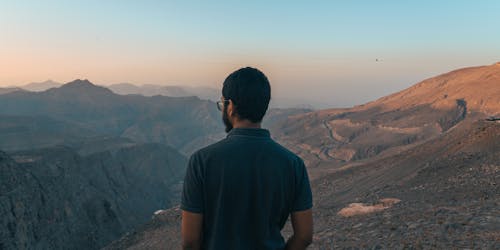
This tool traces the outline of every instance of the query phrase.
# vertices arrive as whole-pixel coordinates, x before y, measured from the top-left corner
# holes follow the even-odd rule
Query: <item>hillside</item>
[[[158,144],[136,144],[82,155],[69,148],[60,146],[28,151],[21,151],[8,155],[0,151],[0,213],[1,217],[0,238],[0,249],[98,249],[128,231],[149,220],[152,212],[179,203],[180,183],[183,177],[186,162],[186,158],[171,148]]]
[[[361,160],[365,160],[380,155],[397,153],[404,149],[425,141],[447,131],[463,121],[469,119],[473,120],[500,114],[500,64],[460,69],[425,80],[407,89],[372,102],[351,108],[322,110],[291,116],[281,123],[274,124],[271,130],[277,140],[302,156],[310,168],[319,168],[337,166]]]
[[[450,249],[455,248],[497,248],[500,235],[498,202],[500,202],[497,185],[500,180],[500,123],[480,121],[467,124],[416,147],[391,157],[356,166],[344,168],[314,181],[316,229],[315,248],[320,248],[335,246],[350,246],[373,247],[378,245],[384,248],[400,248],[405,247]],[[384,206],[378,213],[376,208],[364,216],[362,209],[351,209],[352,217],[344,217],[338,212],[354,203],[360,203],[371,206],[382,203],[384,198],[401,200],[396,204]],[[363,244],[355,239],[364,239]]]
[[[65,122],[45,116],[24,116],[0,115],[0,150],[9,152],[54,146],[59,145],[70,145],[78,143],[86,138],[98,137],[99,134],[89,129],[83,127],[71,122]]]

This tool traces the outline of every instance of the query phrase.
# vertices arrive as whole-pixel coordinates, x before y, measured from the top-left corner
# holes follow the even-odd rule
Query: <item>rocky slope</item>
[[[352,162],[367,159],[382,154],[388,154],[396,152],[439,135],[468,118],[472,120],[489,116],[498,116],[500,112],[500,64],[460,69],[425,80],[407,89],[372,102],[347,109],[328,109],[290,116],[285,122],[274,124],[271,129],[277,140],[302,156],[310,168],[339,166]]]
[[[45,116],[27,116],[5,115],[0,115],[0,150],[9,152],[21,150],[26,150],[36,148],[40,148],[58,145],[69,145],[78,143],[86,138],[98,137],[100,135],[93,131],[73,122],[65,122]]]
[[[456,129],[400,154],[366,164],[344,168],[314,181],[316,227],[314,248],[318,249],[355,246],[364,248],[381,246],[383,248],[438,248],[442,249],[461,248],[470,248],[493,249],[499,247],[500,232],[499,207],[500,200],[498,184],[500,180],[500,123],[481,121],[463,125]],[[340,210],[354,203],[362,203],[369,206],[379,203],[382,198],[394,198],[401,201],[377,212],[346,217],[339,214]]]
[[[82,156],[69,147],[55,147],[36,150],[16,152],[8,155],[0,151],[0,215],[2,219],[0,229],[0,249],[97,249],[137,226],[148,221],[154,211],[179,203],[180,183],[184,173],[186,158],[173,149],[160,144],[138,144],[129,146],[90,154]]]

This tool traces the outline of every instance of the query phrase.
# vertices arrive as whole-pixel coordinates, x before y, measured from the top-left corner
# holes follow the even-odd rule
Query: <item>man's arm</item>
[[[303,250],[307,248],[312,242],[313,232],[313,226],[312,209],[306,209],[308,210],[293,212],[291,214],[291,220],[294,233],[287,242],[286,246],[286,250]]]
[[[185,250],[196,250],[201,248],[202,240],[202,233],[203,215],[200,213],[193,213],[188,211],[182,210],[182,222],[181,226],[182,244],[182,248]]]

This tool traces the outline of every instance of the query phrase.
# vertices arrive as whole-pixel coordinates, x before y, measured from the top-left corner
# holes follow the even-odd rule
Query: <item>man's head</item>
[[[249,67],[242,68],[230,74],[224,81],[222,91],[222,98],[228,101],[224,103],[223,114],[223,121],[226,127],[226,132],[229,132],[233,127],[236,122],[244,122],[256,124],[260,124],[268,108],[271,96],[271,88],[268,79],[262,72],[257,69]]]

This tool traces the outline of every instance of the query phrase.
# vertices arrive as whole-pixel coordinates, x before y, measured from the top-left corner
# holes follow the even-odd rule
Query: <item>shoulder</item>
[[[226,138],[224,138],[214,143],[198,149],[191,154],[190,158],[195,159],[203,159],[208,157],[214,154],[216,154],[220,152],[223,152],[223,148],[227,145],[228,142]]]
[[[294,160],[302,160],[299,156],[287,148],[276,141],[274,140],[272,140],[273,143],[278,151]]]

